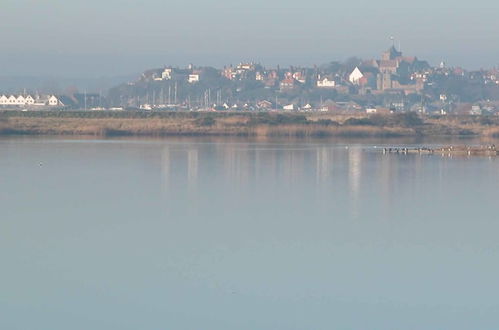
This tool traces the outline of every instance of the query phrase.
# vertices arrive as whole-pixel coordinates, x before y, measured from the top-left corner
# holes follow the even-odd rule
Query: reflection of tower
[[[304,173],[305,163],[305,151],[301,150],[286,150],[284,153],[282,168],[282,174],[286,181],[290,183],[297,182]]]
[[[240,185],[244,185],[248,183],[251,175],[251,163],[250,158],[252,152],[248,144],[236,144],[225,143],[220,145],[220,149],[221,155],[218,159],[223,159],[223,167],[224,177],[230,182],[236,182]]]
[[[169,184],[171,167],[170,160],[170,149],[169,147],[165,147],[162,153],[161,170],[161,171],[163,186],[165,190],[167,189]]]
[[[281,174],[286,183],[292,182],[293,178],[293,173],[292,166],[293,158],[292,151],[290,150],[284,150],[278,160],[280,163],[281,170]]]
[[[293,178],[297,180],[300,176],[302,178],[305,172],[306,156],[309,153],[303,150],[298,150],[293,152],[292,153],[292,168]]]
[[[188,173],[188,185],[191,186],[195,185],[197,183],[198,175],[198,150],[196,149],[191,149],[187,151],[188,161],[188,167],[187,165]]]
[[[316,170],[317,182],[323,182],[323,183],[329,178],[331,174],[331,170],[330,165],[331,163],[330,158],[331,154],[329,149],[325,147],[320,147],[322,148],[317,148],[316,157]]]
[[[416,191],[421,191],[423,188],[423,184],[424,180],[420,177],[423,170],[424,163],[425,157],[424,157],[420,155],[417,157],[415,157],[414,175],[410,176],[414,181],[412,186],[416,187]]]
[[[250,180],[250,167],[251,169],[250,160],[250,150],[247,144],[243,146],[245,147],[238,151],[237,152],[237,156],[238,172],[239,170],[238,176],[241,183],[242,184],[247,185]]]
[[[392,183],[394,178],[397,174],[397,167],[398,163],[389,155],[384,155],[380,158],[377,176],[379,179],[380,194],[379,195],[382,200],[383,211],[386,219],[390,219],[390,211],[392,207],[393,203],[393,190]]]
[[[254,165],[254,179],[257,183],[258,180],[260,180],[260,170],[262,165],[261,158],[261,152],[256,148],[255,148],[251,151],[253,151]]]
[[[362,167],[362,149],[358,148],[351,148],[348,155],[349,161],[349,185],[350,197],[352,204],[352,209],[354,216],[358,216],[358,203],[360,192],[361,177]]]
[[[233,170],[234,178],[239,184],[244,185],[249,181],[249,161],[248,156],[249,150],[246,145],[240,145],[241,148],[237,148],[233,145],[228,146],[231,150]]]
[[[236,157],[234,148],[231,147],[230,144],[220,144],[220,145],[222,156],[224,160],[224,176],[230,181],[231,181],[235,180],[236,176]]]

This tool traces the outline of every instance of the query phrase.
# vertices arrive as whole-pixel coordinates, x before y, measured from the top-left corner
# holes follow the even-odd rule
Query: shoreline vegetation
[[[117,111],[1,111],[0,116],[0,136],[15,135],[70,135],[108,137],[119,136],[149,136],[153,137],[170,136],[246,136],[269,137],[424,137],[440,136],[499,138],[499,116],[420,116],[416,113],[382,114],[328,114],[317,113],[309,114],[293,113],[201,112]]]

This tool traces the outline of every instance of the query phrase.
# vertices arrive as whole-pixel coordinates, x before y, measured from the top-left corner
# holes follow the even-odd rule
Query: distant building
[[[284,78],[280,83],[280,90],[283,91],[290,91],[295,89],[296,87],[297,89],[297,83],[295,79],[293,78]]]
[[[234,67],[231,64],[229,67],[225,67],[222,72],[221,75],[226,78],[230,80],[239,80],[250,79],[263,80],[263,74],[261,71],[257,72],[257,68],[259,71],[263,67],[254,63],[241,63]],[[258,73],[258,78],[257,76]]]
[[[27,95],[25,98],[25,104],[29,105],[33,105],[35,103],[35,99],[30,95]]]
[[[200,80],[200,74],[198,73],[192,73],[194,74],[190,74],[188,78],[188,82],[192,84],[195,83],[199,82]]]
[[[59,105],[59,99],[55,96],[53,95],[48,98],[48,105],[51,106],[55,106]]]
[[[260,109],[266,109],[266,110],[274,108],[273,107],[273,103],[269,101],[265,100],[264,100],[257,102],[257,107]]]
[[[319,76],[317,81],[316,86],[319,88],[332,88],[336,87],[336,81],[327,77],[323,77]]]
[[[26,104],[26,100],[24,96],[20,95],[19,95],[16,100],[16,102],[18,105],[22,105]]]
[[[470,112],[471,115],[481,115],[483,114],[483,110],[481,106],[479,105],[472,105]]]
[[[424,88],[424,84],[426,80],[425,74],[414,74],[415,70],[419,68],[424,68],[429,65],[425,62],[421,62],[415,57],[404,57],[401,52],[394,47],[391,47],[382,54],[382,59],[372,63],[371,67],[377,69],[378,73],[376,79],[376,89],[381,92],[396,90],[401,90],[407,95],[413,93],[420,93]]]
[[[382,54],[382,60],[385,61],[395,60],[397,58],[402,56],[402,52],[401,52],[394,47],[396,46],[392,46],[386,51]]]
[[[313,108],[311,104],[307,104],[301,108],[303,109],[301,110],[308,111],[312,111]]]
[[[292,77],[297,81],[302,84],[305,84],[307,80],[306,77],[306,73],[303,71],[297,71],[292,74]]]
[[[8,99],[8,103],[6,104],[11,105],[17,105],[18,103],[17,104],[17,99],[14,95],[10,95]]]
[[[54,95],[37,95],[34,97],[31,95],[18,95],[17,97],[13,95],[8,96],[4,95],[0,95],[0,106],[14,106],[18,107],[25,106],[37,106],[41,107],[46,106],[51,106],[51,107],[64,105],[60,102],[59,98]]]
[[[349,82],[355,85],[359,85],[361,80],[364,76],[364,75],[357,66],[349,76]]]
[[[387,108],[381,107],[369,107],[367,108],[366,109],[366,113],[371,114],[388,114],[392,112]]]
[[[174,69],[170,68],[165,68],[162,73],[162,76],[161,76],[163,80],[171,80],[172,78],[172,70]]]

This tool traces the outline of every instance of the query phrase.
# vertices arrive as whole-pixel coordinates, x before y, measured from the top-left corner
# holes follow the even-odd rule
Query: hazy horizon
[[[6,46],[0,54],[0,76],[106,77],[127,75],[163,65],[183,66],[189,63],[219,67],[244,61],[253,61],[268,65],[317,65],[354,56],[365,58],[379,57],[380,52],[390,46],[389,36],[393,35],[400,41],[403,52],[428,61],[435,66],[442,60],[450,65],[476,69],[499,65],[499,38],[495,32],[499,26],[495,17],[499,4],[490,0],[479,0],[469,3],[422,0],[416,3],[404,4],[391,0],[380,0],[374,4],[368,1],[330,3],[323,0],[311,0],[305,4],[296,0],[267,2],[256,0],[249,4],[223,0],[208,3],[197,0],[186,3],[176,0],[165,2],[158,0],[145,0],[138,3],[126,0],[71,2],[56,1],[3,0],[0,23],[0,35]]]

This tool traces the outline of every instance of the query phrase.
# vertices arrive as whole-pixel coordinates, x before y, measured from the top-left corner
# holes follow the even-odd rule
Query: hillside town
[[[414,56],[407,56],[393,45],[376,59],[363,60],[358,58],[351,58],[343,62],[334,62],[314,67],[281,67],[269,68],[254,62],[226,66],[220,69],[190,65],[184,68],[168,66],[145,71],[137,80],[111,88],[106,95],[74,92],[70,94],[41,96],[24,93],[17,95],[1,95],[0,108],[18,107],[32,109],[56,108],[65,109],[103,110],[110,109],[182,111],[285,111],[347,113],[362,112],[372,113],[415,112],[427,114],[466,114],[475,115],[499,113],[499,68],[469,72],[461,67],[448,67],[444,61],[435,67]]]

